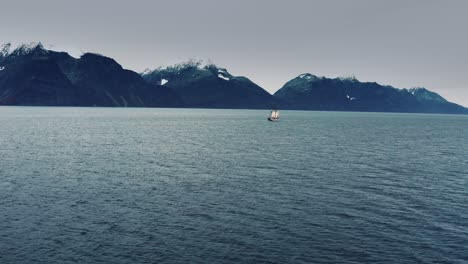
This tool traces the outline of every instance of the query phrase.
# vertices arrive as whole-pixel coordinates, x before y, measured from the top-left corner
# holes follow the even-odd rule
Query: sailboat
[[[268,117],[268,121],[274,121],[272,122],[279,121],[279,111],[277,110],[272,110],[270,116]]]

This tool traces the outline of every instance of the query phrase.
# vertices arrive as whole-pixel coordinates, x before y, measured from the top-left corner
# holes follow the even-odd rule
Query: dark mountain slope
[[[119,106],[172,107],[183,106],[179,96],[172,89],[158,85],[152,85],[143,80],[139,74],[122,68],[119,64],[112,59],[101,55],[87,53],[77,60],[66,53],[46,50],[40,43],[28,46],[23,45],[11,52],[8,51],[9,46],[5,45],[0,55],[0,104],[17,105],[85,106]]]
[[[273,95],[284,103],[282,107],[292,109],[317,110],[344,111],[367,111],[390,112],[410,112],[433,113],[468,113],[464,107],[448,102],[439,95],[423,88],[401,89],[397,89],[390,86],[383,86],[376,83],[366,83],[360,82],[354,78],[337,78],[333,79],[322,77],[318,77],[311,74],[302,74],[288,82],[279,90]]]
[[[242,108],[261,109],[270,108],[276,104],[276,102],[272,95],[245,77],[237,77],[230,74],[226,69],[211,65],[202,66],[200,62],[190,62],[169,67],[156,69],[152,71],[141,74],[151,84],[160,84],[172,88],[180,94],[187,107],[212,108]]]
[[[2,50],[4,51],[0,56],[0,95],[0,105],[44,105],[48,106],[61,105],[67,106],[76,104],[75,92],[77,88],[73,85],[61,71],[55,60],[40,44],[31,48],[24,45],[19,47],[10,54],[7,53],[7,47]]]

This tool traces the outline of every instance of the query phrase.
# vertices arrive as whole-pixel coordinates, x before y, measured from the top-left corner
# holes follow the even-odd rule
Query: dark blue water
[[[468,116],[399,114],[282,111],[282,120],[277,123],[266,122],[268,111],[222,110],[200,110],[0,107],[0,263],[364,263],[468,263]]]

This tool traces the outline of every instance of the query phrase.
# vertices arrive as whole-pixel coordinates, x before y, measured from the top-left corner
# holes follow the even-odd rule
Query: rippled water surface
[[[282,120],[277,123],[266,122],[268,111],[225,110],[68,108],[0,107],[0,263],[363,263],[468,263],[468,116],[364,113],[282,111]]]

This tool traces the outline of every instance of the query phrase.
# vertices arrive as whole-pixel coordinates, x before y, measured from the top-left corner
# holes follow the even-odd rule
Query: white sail
[[[275,110],[271,111],[271,113],[270,118],[274,119],[278,119],[279,117],[279,112],[276,110]]]

